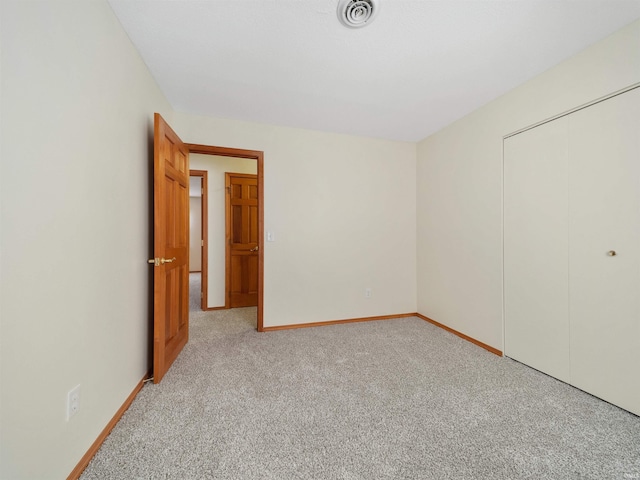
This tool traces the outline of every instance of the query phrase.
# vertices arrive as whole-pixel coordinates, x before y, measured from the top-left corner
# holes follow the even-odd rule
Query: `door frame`
[[[201,236],[202,243],[201,250],[201,310],[207,310],[208,302],[208,172],[205,170],[189,170],[190,177],[199,177],[201,180],[201,186],[202,190],[201,197],[201,227],[202,229]]]
[[[257,318],[257,331],[264,332],[263,321],[264,274],[264,153],[260,151],[205,145],[184,143],[190,153],[253,159],[257,161],[258,201],[258,243],[259,247],[258,254],[258,295]]]

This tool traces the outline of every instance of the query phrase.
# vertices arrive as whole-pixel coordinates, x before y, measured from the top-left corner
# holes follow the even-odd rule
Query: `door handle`
[[[147,260],[149,264],[154,264],[155,266],[159,266],[166,263],[171,263],[176,260],[176,257],[171,258],[173,259],[157,258],[158,257]]]
[[[259,250],[259,246],[257,244],[256,246],[248,251],[253,252],[255,252]]]
[[[157,258],[158,257],[147,260],[149,264],[153,264],[156,266],[167,263],[171,263],[176,260],[176,257],[171,258],[173,259]]]
[[[607,254],[610,256],[615,256],[617,255],[616,251],[612,250],[610,250]]]

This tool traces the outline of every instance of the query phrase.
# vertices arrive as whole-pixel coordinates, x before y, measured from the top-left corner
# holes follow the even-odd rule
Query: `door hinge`
[[[201,240],[201,245],[203,248],[204,244],[204,240]]]
[[[203,196],[204,192],[204,188],[201,188],[201,193]]]
[[[231,187],[230,185],[226,187],[227,189],[227,193],[230,194],[231,194]]]

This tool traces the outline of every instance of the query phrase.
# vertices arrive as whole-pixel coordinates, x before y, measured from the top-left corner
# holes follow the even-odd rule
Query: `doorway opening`
[[[207,295],[208,285],[208,170],[190,170],[189,201],[189,287],[189,311],[206,310],[208,303]]]
[[[251,292],[257,301],[256,326],[258,331],[263,331],[263,286],[264,270],[263,239],[264,233],[263,152],[205,145],[186,144],[190,155],[190,166],[194,168],[193,172],[204,172],[208,175],[198,175],[199,179],[207,183],[201,190],[207,194],[207,200],[202,200],[202,214],[204,218],[206,206],[206,225],[203,217],[201,276],[202,294],[201,310],[217,310],[233,308],[241,305],[230,300],[230,292],[234,290],[231,280],[229,268],[229,248],[232,239],[233,229],[229,224],[227,212],[232,191],[226,183],[226,174],[250,175],[255,178],[253,186],[246,189],[253,202],[252,207],[236,226],[236,231],[242,222],[246,223],[252,221],[253,229],[250,233],[252,243],[246,247],[247,252],[242,252],[242,256],[251,258],[243,258],[238,271],[250,272],[254,276],[252,281],[243,283],[252,285]]]

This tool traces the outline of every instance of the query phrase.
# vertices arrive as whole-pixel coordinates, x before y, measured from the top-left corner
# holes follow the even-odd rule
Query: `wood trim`
[[[208,307],[205,309],[203,310],[208,311],[225,310],[226,310],[229,308],[225,306],[219,306],[217,307]]]
[[[262,151],[249,150],[216,146],[185,143],[186,146],[190,153],[205,154],[241,158],[248,158],[257,159],[263,155]]]
[[[202,259],[202,277],[201,279],[202,295],[201,307],[203,310],[208,307],[208,244],[208,181],[208,171],[202,171],[202,183],[203,187],[202,200],[202,209],[201,207],[202,219],[201,223],[202,225],[203,240]]]
[[[264,163],[263,152],[258,152],[257,160],[258,190],[258,229],[259,241],[258,274],[258,285],[257,330],[260,332],[264,331],[263,320],[263,308],[264,286],[264,205]]]
[[[309,323],[285,325],[269,327],[262,327],[264,332],[284,330],[313,327],[362,322],[384,320],[388,320],[411,317],[417,317],[447,331],[488,351],[498,356],[503,357],[503,352],[475,339],[453,329],[431,319],[419,313],[404,313],[406,314],[388,315],[338,320]]]
[[[86,468],[112,430],[130,406],[144,385],[145,381],[151,377],[151,371],[145,375],[135,387],[132,392],[127,398],[122,405],[85,454],[67,478],[67,480],[77,480]]]
[[[258,189],[259,202],[258,213],[259,249],[258,264],[258,296],[257,319],[257,330],[261,332],[264,331],[263,324],[264,270],[264,153],[261,151],[231,148],[225,147],[185,143],[186,146],[190,153],[194,153],[243,158],[255,159],[257,163]]]
[[[202,311],[207,310],[208,302],[208,171],[204,170],[190,170],[190,176],[201,177],[202,187],[201,221],[203,245],[201,252],[201,286],[202,290],[201,305]]]
[[[496,355],[501,357],[503,356],[503,352],[497,349],[453,329],[431,319],[430,318],[416,312],[415,316],[449,332],[482,348]]]
[[[225,172],[225,249],[225,279],[224,302],[224,307],[229,310],[230,306],[230,284],[231,270],[230,266],[231,260],[230,244],[231,236],[230,232],[231,230],[231,221],[230,217],[231,213],[231,202],[230,193],[231,182],[230,173]]]
[[[416,316],[416,313],[403,313],[405,314],[389,315],[348,319],[327,321],[311,323],[295,324],[278,326],[268,327],[262,327],[264,332],[273,331],[313,327],[352,323],[396,319]]]

